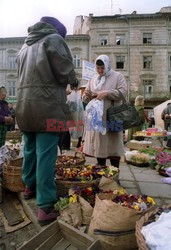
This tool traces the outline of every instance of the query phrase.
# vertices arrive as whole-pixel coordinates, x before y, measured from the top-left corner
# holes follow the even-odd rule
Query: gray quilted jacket
[[[47,120],[52,119],[59,121],[66,122],[69,118],[69,109],[66,103],[66,88],[68,83],[76,87],[77,81],[74,70],[71,54],[67,45],[64,40],[53,27],[45,23],[39,22],[28,29],[29,33],[22,48],[19,52],[17,57],[18,73],[18,78],[19,84],[16,111],[16,116],[19,127],[21,131],[34,132],[45,132],[47,129]]]

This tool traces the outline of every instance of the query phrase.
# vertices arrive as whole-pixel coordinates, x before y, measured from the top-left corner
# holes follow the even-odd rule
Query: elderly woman
[[[11,115],[10,111],[8,107],[8,103],[5,100],[7,92],[5,87],[0,87],[0,147],[2,147],[5,143],[7,129],[7,125],[8,125],[12,124],[13,120],[11,117]]]
[[[140,125],[129,129],[128,132],[128,140],[132,140],[133,138],[133,134],[137,133],[135,132],[137,131],[141,131],[143,127],[144,122],[145,124],[146,116],[144,110],[144,97],[140,95],[138,95],[135,99],[134,106],[135,104],[135,107],[139,114],[141,122]],[[143,140],[143,137],[139,137],[139,138],[136,139],[138,140]]]
[[[122,98],[120,95],[119,90],[124,97],[127,92],[127,84],[125,79],[122,74],[111,69],[109,57],[106,55],[101,55],[97,57],[95,63],[96,73],[88,83],[83,95],[83,102],[88,103],[94,98],[104,101],[103,112],[103,116],[102,118],[103,122],[106,122],[106,116],[107,110],[111,105],[114,100],[114,105],[119,106],[122,102]],[[86,130],[85,132],[84,145],[83,152],[86,154],[97,158],[97,162],[100,166],[104,166],[106,163],[106,159],[109,158],[112,165],[119,168],[120,157],[124,154],[123,137],[123,132],[111,132],[107,131],[106,135],[102,135],[99,131],[91,130],[90,131]]]

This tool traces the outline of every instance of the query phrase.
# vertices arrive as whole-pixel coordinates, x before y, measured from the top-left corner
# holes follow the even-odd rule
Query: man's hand
[[[79,84],[79,83],[78,79],[74,79],[76,80],[71,84],[71,89],[72,87],[75,88],[76,87],[77,88]]]
[[[108,91],[99,91],[97,94],[97,95],[96,99],[100,100],[104,100],[107,96],[108,95]]]
[[[6,117],[6,115],[4,120],[7,125],[9,125],[13,123],[13,118],[11,117]]]
[[[84,93],[85,96],[90,99],[92,98],[92,92],[89,90],[85,90]]]

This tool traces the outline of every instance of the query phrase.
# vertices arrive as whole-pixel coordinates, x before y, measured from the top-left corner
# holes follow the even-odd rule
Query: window
[[[126,40],[125,39],[125,35],[123,34],[118,35],[117,33],[116,38],[116,45],[125,45]]]
[[[125,56],[116,56],[116,69],[124,69]]]
[[[10,54],[8,54],[8,62],[7,60],[8,69],[16,69],[16,57],[14,53]]]
[[[152,94],[153,90],[153,86],[151,85],[146,85],[145,88],[145,94]]]
[[[152,94],[153,92],[153,87],[154,81],[152,80],[143,80],[144,92],[146,94]]]
[[[0,69],[4,68],[3,67],[3,49],[0,49]]]
[[[11,81],[13,80],[9,81],[8,82],[8,92],[9,96],[15,96],[15,81]]]
[[[143,68],[146,69],[152,69],[152,56],[144,56],[143,59]]]
[[[169,57],[169,68],[171,71],[171,54]]]
[[[80,54],[74,54],[73,57],[73,61],[75,68],[80,68],[81,67],[81,63]]]
[[[169,80],[169,91],[171,94],[171,80]]]
[[[171,43],[171,32],[169,32],[168,35],[168,42],[170,46]]]
[[[143,44],[151,44],[152,42],[152,34],[150,33],[143,33]]]
[[[100,35],[99,37],[99,41],[101,46],[104,46],[108,44],[108,36],[106,35]]]

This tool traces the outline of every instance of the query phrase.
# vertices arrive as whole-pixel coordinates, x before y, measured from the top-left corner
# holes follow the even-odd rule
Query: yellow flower
[[[140,210],[139,206],[137,205],[133,205],[133,208],[138,211]]]
[[[105,173],[104,171],[100,171],[98,172],[97,173],[97,174],[102,175],[106,174]]]
[[[77,196],[78,195],[74,194],[69,198],[69,202],[72,203],[78,202],[77,201]]]
[[[109,176],[113,176],[115,174],[111,171],[109,171]]]
[[[119,195],[124,195],[126,193],[124,189],[120,189],[119,191]]]
[[[138,203],[142,203],[142,199],[141,197],[138,199]]]
[[[116,194],[123,195],[127,193],[125,189],[121,187],[118,188],[120,189],[114,190],[114,192],[112,193]]]
[[[88,187],[87,190],[91,192],[93,190],[92,187]]]
[[[151,205],[155,205],[155,201],[153,200],[154,199],[148,196],[147,198],[147,202],[153,204]]]
[[[86,168],[91,170],[93,166],[92,165],[88,165]]]

